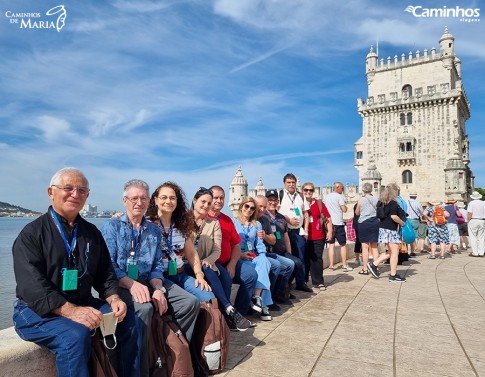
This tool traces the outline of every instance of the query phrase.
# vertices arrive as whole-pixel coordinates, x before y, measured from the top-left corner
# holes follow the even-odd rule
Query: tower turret
[[[373,80],[378,64],[378,57],[377,53],[375,53],[372,46],[371,45],[370,50],[371,51],[367,54],[366,61],[366,72],[368,83],[369,85],[372,80]]]
[[[234,214],[236,214],[243,197],[247,196],[248,192],[248,181],[244,178],[241,167],[239,166],[236,173],[234,178],[231,183],[230,187],[229,202],[229,207]]]
[[[440,47],[440,53],[443,60],[443,66],[448,69],[451,69],[454,58],[454,39],[453,35],[449,32],[447,27],[445,27],[445,30],[439,41]]]

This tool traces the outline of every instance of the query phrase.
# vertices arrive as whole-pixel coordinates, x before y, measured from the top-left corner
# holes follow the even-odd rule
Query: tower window
[[[402,182],[403,184],[407,184],[412,183],[412,172],[408,170],[405,170],[402,174]]]
[[[412,114],[413,113],[409,112],[407,114],[407,125],[411,125],[412,123]]]
[[[412,86],[408,84],[404,85],[402,89],[403,95],[407,95],[409,97],[413,96],[412,95]]]
[[[361,151],[357,151],[356,154],[356,159],[362,159],[363,157],[363,152]]]
[[[406,119],[405,114],[401,113],[400,116],[400,122],[401,126],[404,126],[406,123]]]

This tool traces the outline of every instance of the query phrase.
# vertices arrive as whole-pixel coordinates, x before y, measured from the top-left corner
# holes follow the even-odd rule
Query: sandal
[[[362,270],[357,274],[365,275],[369,275],[369,271],[367,270]]]

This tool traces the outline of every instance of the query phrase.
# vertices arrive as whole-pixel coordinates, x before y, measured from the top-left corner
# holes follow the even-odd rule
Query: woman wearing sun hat
[[[449,237],[448,249],[447,251],[451,253],[455,253],[454,246],[459,247],[460,245],[460,239],[458,227],[458,213],[461,217],[461,213],[456,205],[456,200],[452,197],[448,197],[446,202],[446,206],[443,208],[451,215],[447,219],[447,225]]]
[[[470,245],[472,249],[472,253],[470,253],[470,256],[479,257],[483,257],[485,250],[485,202],[481,200],[482,196],[478,191],[474,191],[470,196],[472,200],[468,205],[468,217],[469,221],[468,226]]]
[[[436,253],[437,244],[440,243],[440,258],[445,259],[446,244],[450,243],[449,242],[449,238],[448,229],[446,223],[441,225],[435,223],[434,215],[438,207],[441,208],[441,202],[437,200],[432,200],[429,202],[430,206],[422,213],[427,216],[428,222],[428,239],[431,246],[431,255],[427,258],[432,259],[436,259],[435,253]],[[449,217],[449,213],[444,209],[444,215],[447,219]]]

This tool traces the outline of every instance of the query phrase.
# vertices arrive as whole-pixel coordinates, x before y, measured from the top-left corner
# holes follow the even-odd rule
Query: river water
[[[18,235],[25,225],[34,220],[35,218],[0,217],[0,330],[12,326],[12,320],[13,304],[15,300],[15,290],[16,284],[13,270],[12,247],[13,243]],[[93,223],[99,228],[108,219],[100,218],[86,220]]]

